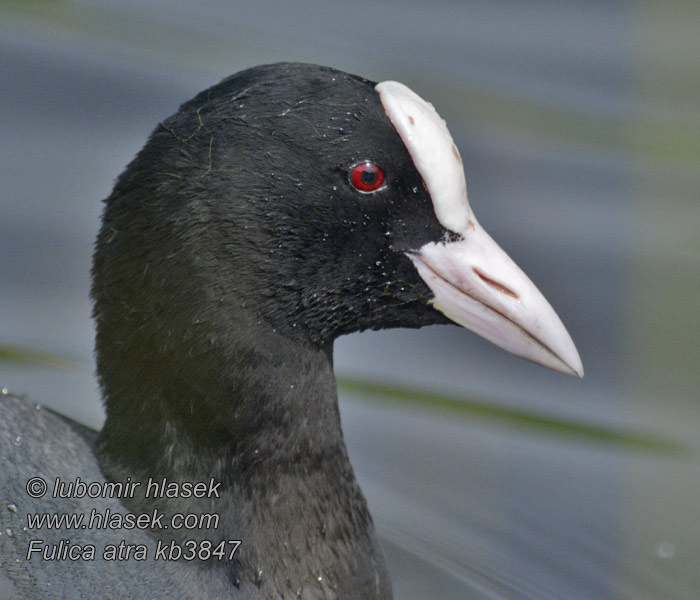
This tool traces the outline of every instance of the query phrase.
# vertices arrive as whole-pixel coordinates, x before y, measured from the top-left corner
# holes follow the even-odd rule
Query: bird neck
[[[140,481],[143,491],[149,482],[196,483],[221,483],[210,497],[198,498],[137,496],[124,501],[133,512],[146,512],[156,508],[165,513],[214,513],[220,517],[217,531],[187,532],[187,538],[199,537],[210,540],[242,540],[235,561],[215,571],[236,587],[246,584],[268,589],[270,597],[286,597],[293,588],[336,594],[349,585],[347,597],[385,598],[388,590],[382,555],[375,538],[371,518],[350,464],[342,434],[332,364],[332,346],[322,349],[303,347],[280,335],[257,336],[255,344],[190,358],[188,369],[162,358],[139,371],[151,374],[148,382],[132,377],[130,394],[107,395],[107,418],[97,447],[101,466],[108,479]],[[154,370],[162,375],[161,385],[153,385]],[[212,370],[213,360],[220,360],[218,373]]]

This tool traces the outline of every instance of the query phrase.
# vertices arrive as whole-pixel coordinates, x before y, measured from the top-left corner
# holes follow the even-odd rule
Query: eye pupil
[[[358,190],[365,193],[372,192],[380,188],[384,182],[385,176],[382,169],[372,162],[366,161],[351,168],[350,173],[350,183]]]
[[[372,186],[377,180],[378,176],[377,172],[369,169],[366,169],[361,172],[361,177],[364,184]]]

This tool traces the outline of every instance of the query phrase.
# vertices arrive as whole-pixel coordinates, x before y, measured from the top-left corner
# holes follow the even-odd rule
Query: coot
[[[468,203],[461,159],[444,123],[431,105],[398,82],[379,83],[320,66],[286,63],[248,69],[197,95],[156,128],[146,145],[120,177],[106,203],[94,257],[93,288],[97,370],[107,415],[100,434],[8,394],[0,402],[3,458],[0,598],[81,598],[390,599],[390,583],[368,510],[349,462],[341,430],[332,364],[333,342],[340,335],[362,330],[457,322],[518,355],[566,373],[582,375],[581,361],[563,325],[538,290],[481,228]],[[44,515],[84,515],[83,521],[26,521]]]

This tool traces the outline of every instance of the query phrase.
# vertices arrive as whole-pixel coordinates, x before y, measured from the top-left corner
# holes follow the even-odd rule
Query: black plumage
[[[234,560],[182,565],[183,571],[136,567],[144,590],[172,586],[173,577],[196,579],[198,598],[216,597],[224,589],[234,598],[390,598],[390,586],[370,516],[348,460],[340,426],[332,364],[332,342],[340,335],[369,328],[414,327],[447,320],[427,305],[430,293],[403,252],[444,235],[421,179],[369,81],[328,68],[298,64],[278,64],[244,71],[201,93],[157,127],[144,147],[118,180],[106,204],[94,257],[92,294],[95,302],[97,369],[108,417],[95,448],[101,469],[108,480],[163,478],[173,481],[222,481],[220,499],[125,498],[126,508],[135,512],[220,513],[222,525],[215,531],[187,531],[187,538],[243,540]],[[349,183],[349,168],[363,160],[374,160],[387,174],[386,186],[375,194],[362,194]],[[70,461],[95,460],[81,444]],[[60,440],[45,440],[59,453]]]

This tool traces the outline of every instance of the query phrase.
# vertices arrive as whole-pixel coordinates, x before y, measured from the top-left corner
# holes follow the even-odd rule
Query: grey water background
[[[700,599],[700,358],[700,5],[695,2],[459,2],[455,1],[259,2],[160,0],[3,0],[0,11],[0,347],[39,349],[79,366],[66,371],[0,359],[0,385],[96,427],[103,417],[93,375],[89,288],[90,257],[103,197],[156,124],[197,92],[240,68],[284,59],[323,63],[377,80],[398,79],[435,104],[447,122],[463,156],[472,206],[483,225],[543,291],[573,335],[587,372],[581,381],[517,360],[457,326],[367,333],[345,337],[336,343],[336,371],[342,379],[341,410],[351,458],[374,515],[389,560],[397,598]],[[377,382],[459,399],[470,411],[445,410],[439,402],[408,403],[369,392],[356,382]]]

